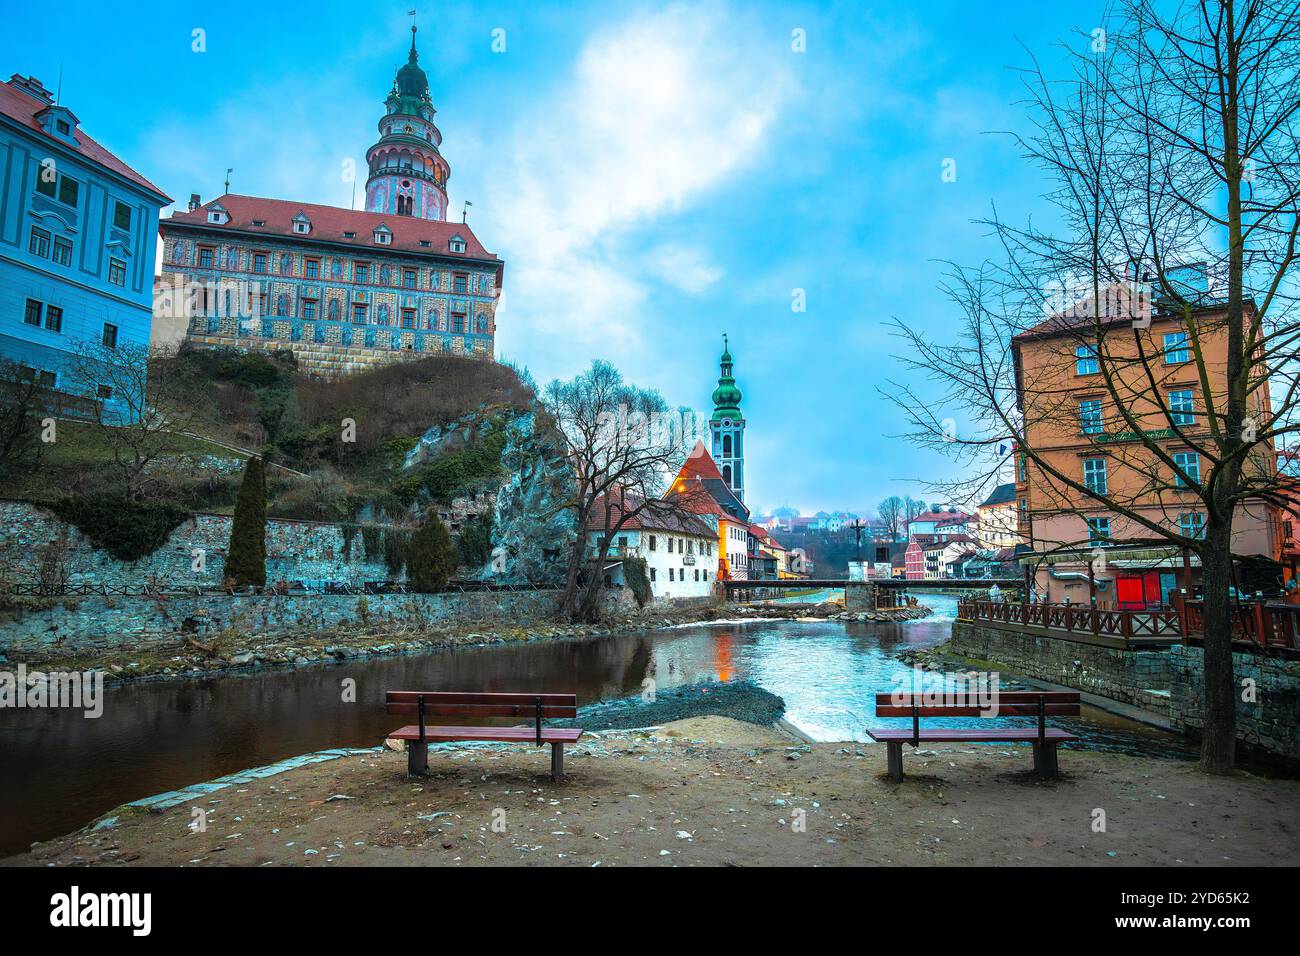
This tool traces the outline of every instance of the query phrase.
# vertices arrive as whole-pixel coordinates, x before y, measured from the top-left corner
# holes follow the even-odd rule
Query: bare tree
[[[194,424],[200,395],[196,390],[199,385],[186,363],[172,350],[152,350],[146,344],[124,343],[112,347],[84,341],[69,354],[68,378],[73,388],[92,400],[90,415],[119,475],[125,497],[141,496],[148,482],[147,469],[157,458],[172,456],[191,444],[184,436]]]
[[[40,416],[45,407],[44,397],[45,389],[40,385],[36,375],[7,360],[0,360],[0,479],[6,479],[22,471],[37,467],[44,446],[39,439]]]
[[[1229,772],[1234,764],[1236,691],[1233,674],[1230,594],[1234,527],[1265,520],[1267,509],[1293,508],[1292,482],[1278,475],[1275,449],[1297,430],[1295,259],[1300,217],[1300,12],[1294,3],[1269,0],[1203,0],[1160,12],[1152,0],[1130,0],[1112,24],[1065,45],[1071,76],[1055,83],[1037,62],[1023,74],[1034,130],[1016,138],[1028,159],[1047,171],[1059,229],[1011,225],[995,213],[987,222],[1001,249],[997,258],[974,268],[953,267],[944,288],[964,317],[958,337],[939,344],[900,325],[905,363],[937,385],[937,396],[907,387],[896,393],[920,443],[948,452],[969,474],[944,488],[953,498],[997,482],[1003,454],[1013,447],[1034,496],[1031,517],[1036,550],[1151,541],[1195,553],[1202,568],[1206,716],[1200,765],[1208,772]],[[1080,439],[1091,446],[1084,465],[1077,450]]]
[[[578,535],[571,552],[559,614],[563,620],[593,621],[599,618],[604,569],[613,539],[639,515],[689,514],[689,502],[661,500],[675,474],[679,471],[697,434],[694,414],[682,408],[672,412],[657,391],[641,389],[624,382],[619,371],[607,362],[595,361],[588,371],[568,382],[552,381],[543,392],[543,402],[567,441],[576,476],[575,491],[561,506],[573,513]],[[591,530],[599,532],[593,555],[587,541]]]
[[[891,541],[897,541],[902,521],[905,513],[905,504],[903,498],[895,495],[886,498],[878,505],[878,514],[890,536]]]

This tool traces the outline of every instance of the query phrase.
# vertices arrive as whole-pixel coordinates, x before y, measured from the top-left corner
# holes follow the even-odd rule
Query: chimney
[[[51,105],[55,102],[53,94],[45,88],[40,80],[33,76],[23,77],[16,73],[10,77],[9,84]]]
[[[188,203],[188,211],[192,212],[199,208],[201,204],[200,194],[196,193],[192,193]]]

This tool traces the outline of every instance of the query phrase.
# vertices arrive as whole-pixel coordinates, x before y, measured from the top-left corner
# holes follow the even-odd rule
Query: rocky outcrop
[[[506,439],[500,462],[508,477],[496,496],[492,537],[493,558],[479,576],[507,583],[562,583],[569,555],[576,536],[573,511],[564,504],[576,494],[575,479],[563,440],[554,430],[539,425],[539,407],[534,405],[529,411],[511,418],[506,427]]]

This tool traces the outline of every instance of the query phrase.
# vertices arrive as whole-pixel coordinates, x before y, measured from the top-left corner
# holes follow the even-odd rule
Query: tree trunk
[[[1201,550],[1204,634],[1203,639],[1203,663],[1205,702],[1205,722],[1202,739],[1200,766],[1204,772],[1224,775],[1233,771],[1235,763],[1235,732],[1237,691],[1232,658],[1232,631],[1234,608],[1229,594],[1231,575],[1230,526],[1216,521],[1211,514],[1207,527],[1206,544]]]

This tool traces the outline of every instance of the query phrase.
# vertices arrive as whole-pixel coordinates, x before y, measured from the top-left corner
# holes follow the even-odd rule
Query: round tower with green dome
[[[712,397],[715,407],[710,420],[710,428],[712,444],[712,456],[726,482],[737,498],[743,503],[744,497],[744,459],[743,438],[745,422],[740,406],[742,395],[733,375],[733,360],[729,350],[728,338],[724,333],[724,350],[720,359],[720,376]]]
[[[445,221],[448,203],[447,186],[450,170],[439,150],[443,137],[434,122],[435,111],[430,95],[427,75],[419,65],[415,40],[416,28],[412,26],[412,38],[407,63],[397,71],[392,89],[385,100],[386,111],[379,123],[380,138],[367,152],[369,175],[366,185],[366,210],[373,212]]]

